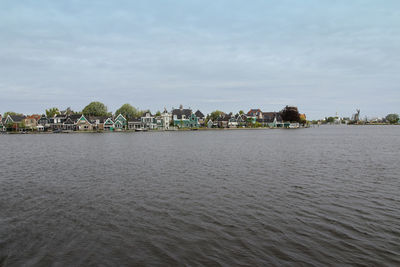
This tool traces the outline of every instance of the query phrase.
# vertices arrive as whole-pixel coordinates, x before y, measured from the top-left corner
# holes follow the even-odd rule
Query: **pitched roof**
[[[98,120],[99,120],[99,123],[103,123],[110,117],[104,116],[87,116],[89,117],[85,117],[87,118],[89,122],[94,123]]]
[[[177,118],[178,119],[182,119],[182,115],[186,116],[185,117],[185,118],[189,118],[191,116],[192,112],[192,110],[190,109],[175,109],[172,111],[172,115],[175,116],[176,114]]]
[[[246,114],[252,116],[257,115],[257,113],[261,113],[262,111],[259,109],[250,109],[248,113]]]
[[[39,120],[41,117],[41,115],[35,114],[25,117],[28,119],[32,119]]]
[[[195,113],[196,117],[200,118],[204,118],[205,117],[203,113],[199,110],[198,109]]]
[[[81,118],[82,114],[71,114],[73,115],[68,115],[65,120],[64,123],[65,124],[73,124],[77,123],[77,121]]]
[[[230,116],[232,115],[226,114],[222,116],[219,116],[217,119],[217,121],[230,121],[228,120],[232,117]]]
[[[14,115],[9,115],[13,121],[13,122],[18,123],[16,122],[20,122],[26,118],[26,116]]]
[[[67,119],[62,123],[72,125],[76,123],[77,122],[69,117],[67,117]]]
[[[153,117],[156,115],[153,115],[149,110],[148,112],[144,112],[141,117],[147,117],[148,114],[150,116],[148,117]]]
[[[115,122],[121,119],[125,120],[126,122],[126,118],[121,114],[118,114],[115,118],[114,120]]]

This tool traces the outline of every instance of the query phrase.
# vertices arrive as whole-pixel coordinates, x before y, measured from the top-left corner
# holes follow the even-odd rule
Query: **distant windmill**
[[[356,109],[357,113],[353,115],[353,121],[358,122],[360,117],[360,109]]]

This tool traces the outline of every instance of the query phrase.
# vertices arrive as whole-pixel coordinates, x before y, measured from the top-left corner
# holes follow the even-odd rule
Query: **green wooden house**
[[[111,118],[108,118],[104,123],[104,130],[109,131],[114,131],[115,127],[114,122]]]
[[[191,109],[183,109],[181,106],[179,109],[175,109],[172,111],[172,115],[173,123],[175,127],[184,128],[196,128],[200,126],[198,117],[193,113]]]
[[[114,123],[114,129],[117,130],[122,130],[126,129],[127,123],[127,121],[125,117],[121,114],[120,114],[115,118]]]

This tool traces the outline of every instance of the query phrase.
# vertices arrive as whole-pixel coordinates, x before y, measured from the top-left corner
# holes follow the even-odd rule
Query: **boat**
[[[144,128],[139,128],[134,130],[136,131],[134,132],[145,132],[148,130]]]

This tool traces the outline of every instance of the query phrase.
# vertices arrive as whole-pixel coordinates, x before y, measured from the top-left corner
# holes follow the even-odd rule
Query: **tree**
[[[73,111],[70,107],[68,107],[65,112],[66,114],[67,115],[71,115],[78,114],[81,112],[77,112]]]
[[[159,117],[157,116],[161,116],[161,112],[159,111],[157,111],[155,115],[155,116]]]
[[[294,122],[300,122],[300,115],[298,111],[298,108],[293,106],[286,106],[280,113],[283,120],[283,121]]]
[[[9,111],[4,113],[4,118],[7,118],[8,115],[13,116],[23,116],[23,114],[14,112],[13,111]]]
[[[215,120],[220,116],[224,114],[224,112],[217,110],[215,111],[214,111],[210,114],[210,118],[213,122]]]
[[[122,105],[115,113],[117,115],[121,114],[128,120],[136,117],[140,117],[142,115],[140,111],[136,108],[127,103],[127,104]]]
[[[326,119],[325,117],[325,122],[328,123],[334,123],[335,122],[335,118],[333,117],[327,117]]]
[[[243,115],[244,113],[243,109],[242,111],[241,109],[239,112],[240,115]]]
[[[386,116],[386,120],[390,122],[388,123],[394,124],[399,122],[399,115],[397,114],[389,114]]]
[[[6,125],[7,132],[8,131],[12,131],[13,129],[14,123],[10,122]]]
[[[91,102],[90,104],[85,107],[82,111],[83,114],[89,116],[109,116],[110,114],[108,112],[107,108],[103,103],[99,102]]]
[[[305,124],[307,123],[306,115],[304,114],[300,114],[300,123],[304,125]]]
[[[46,116],[50,118],[50,117],[54,117],[55,115],[59,115],[60,113],[59,109],[55,107],[51,108],[45,110],[46,114]]]

